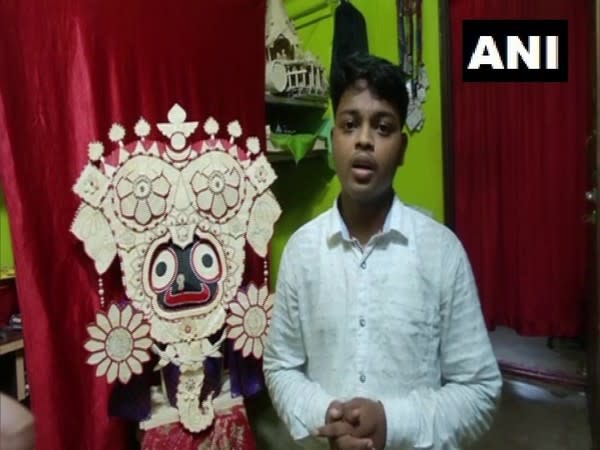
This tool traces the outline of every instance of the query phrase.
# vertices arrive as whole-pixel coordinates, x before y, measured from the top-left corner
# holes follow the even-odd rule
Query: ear
[[[398,153],[397,164],[396,162],[397,167],[398,167],[402,166],[404,162],[404,158],[406,151],[408,140],[407,134],[403,132],[401,135],[401,142],[400,147]]]

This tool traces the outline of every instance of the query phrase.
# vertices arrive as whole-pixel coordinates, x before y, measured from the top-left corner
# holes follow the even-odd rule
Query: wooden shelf
[[[3,280],[15,279],[15,272],[14,268],[0,268],[0,281]]]
[[[16,330],[8,328],[0,328],[1,333],[0,338],[0,356],[9,353],[16,352],[16,351],[24,348],[23,335],[21,330]]]
[[[294,158],[291,152],[274,147],[271,142],[267,138],[267,153],[266,153],[268,161],[272,163],[287,162],[295,162]],[[322,139],[317,139],[312,150],[308,150],[307,154],[298,162],[308,159],[312,159],[321,157],[325,158],[327,154],[327,149],[326,142]]]
[[[282,97],[266,94],[265,97],[265,103],[273,105],[282,105],[300,107],[306,107],[319,109],[326,110],[328,105],[327,100],[323,99],[311,98],[298,98]]]
[[[14,367],[12,370],[15,383],[16,391],[13,395],[15,395],[18,401],[23,401],[28,395],[26,383],[26,378],[24,352],[24,344],[22,331],[13,330],[6,328],[2,328],[2,338],[0,341],[0,355],[14,354]]]

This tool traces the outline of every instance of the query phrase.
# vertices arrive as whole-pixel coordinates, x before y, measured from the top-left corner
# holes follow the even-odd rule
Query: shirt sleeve
[[[407,397],[382,399],[386,416],[387,426],[386,449],[402,448],[435,449],[454,449],[461,448],[480,437],[491,425],[493,413],[499,399],[502,383],[500,372],[491,346],[482,314],[473,274],[462,245],[457,240],[442,262],[446,268],[442,277],[440,357],[442,384],[441,389],[421,388],[411,391]]]
[[[302,335],[302,330],[298,300],[297,287],[290,262],[289,243],[282,257],[276,288],[274,310],[264,353],[263,368],[266,382],[275,410],[287,426],[294,440],[306,439],[317,440],[310,437],[311,432],[324,425],[327,408],[334,398],[323,390],[319,384],[307,378],[304,371],[307,358]]]

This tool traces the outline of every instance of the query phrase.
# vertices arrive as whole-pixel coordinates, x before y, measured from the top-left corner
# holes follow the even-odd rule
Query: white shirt
[[[363,397],[381,401],[384,407],[387,425],[386,450],[407,449],[458,449],[463,441],[476,439],[488,428],[500,393],[502,381],[483,320],[473,275],[463,247],[451,231],[431,218],[404,205],[395,197],[381,233],[372,237],[363,250],[350,236],[336,205],[295,232],[284,249],[277,283],[275,306],[264,356],[264,369],[267,386],[276,410],[296,440],[306,438],[310,432],[323,425],[327,408],[332,401]],[[309,438],[305,444],[328,449],[326,441]]]

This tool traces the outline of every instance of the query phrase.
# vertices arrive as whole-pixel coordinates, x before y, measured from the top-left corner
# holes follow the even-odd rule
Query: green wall
[[[406,203],[417,205],[432,212],[436,219],[443,221],[443,188],[442,155],[439,35],[438,1],[424,1],[423,5],[424,41],[424,59],[430,80],[430,84],[424,109],[426,120],[422,130],[411,135],[404,165],[398,172],[394,184],[396,191]],[[272,281],[274,285],[282,251],[291,234],[302,225],[331,206],[340,189],[337,179],[329,169],[324,159],[313,159],[300,162],[297,166],[292,163],[274,163],[279,178],[273,188],[283,210],[282,217],[276,226],[272,246]],[[285,4],[289,15],[293,19],[304,48],[318,56],[323,64],[329,67],[333,32],[332,2],[324,0],[287,0]],[[398,55],[396,23],[396,8],[394,0],[352,0],[353,4],[361,11],[366,20],[370,52],[398,63]],[[302,12],[317,10],[306,16]]]
[[[1,190],[0,191],[0,278],[9,270],[13,270],[14,265],[11,241],[9,230],[9,226],[6,205],[6,201]]]

